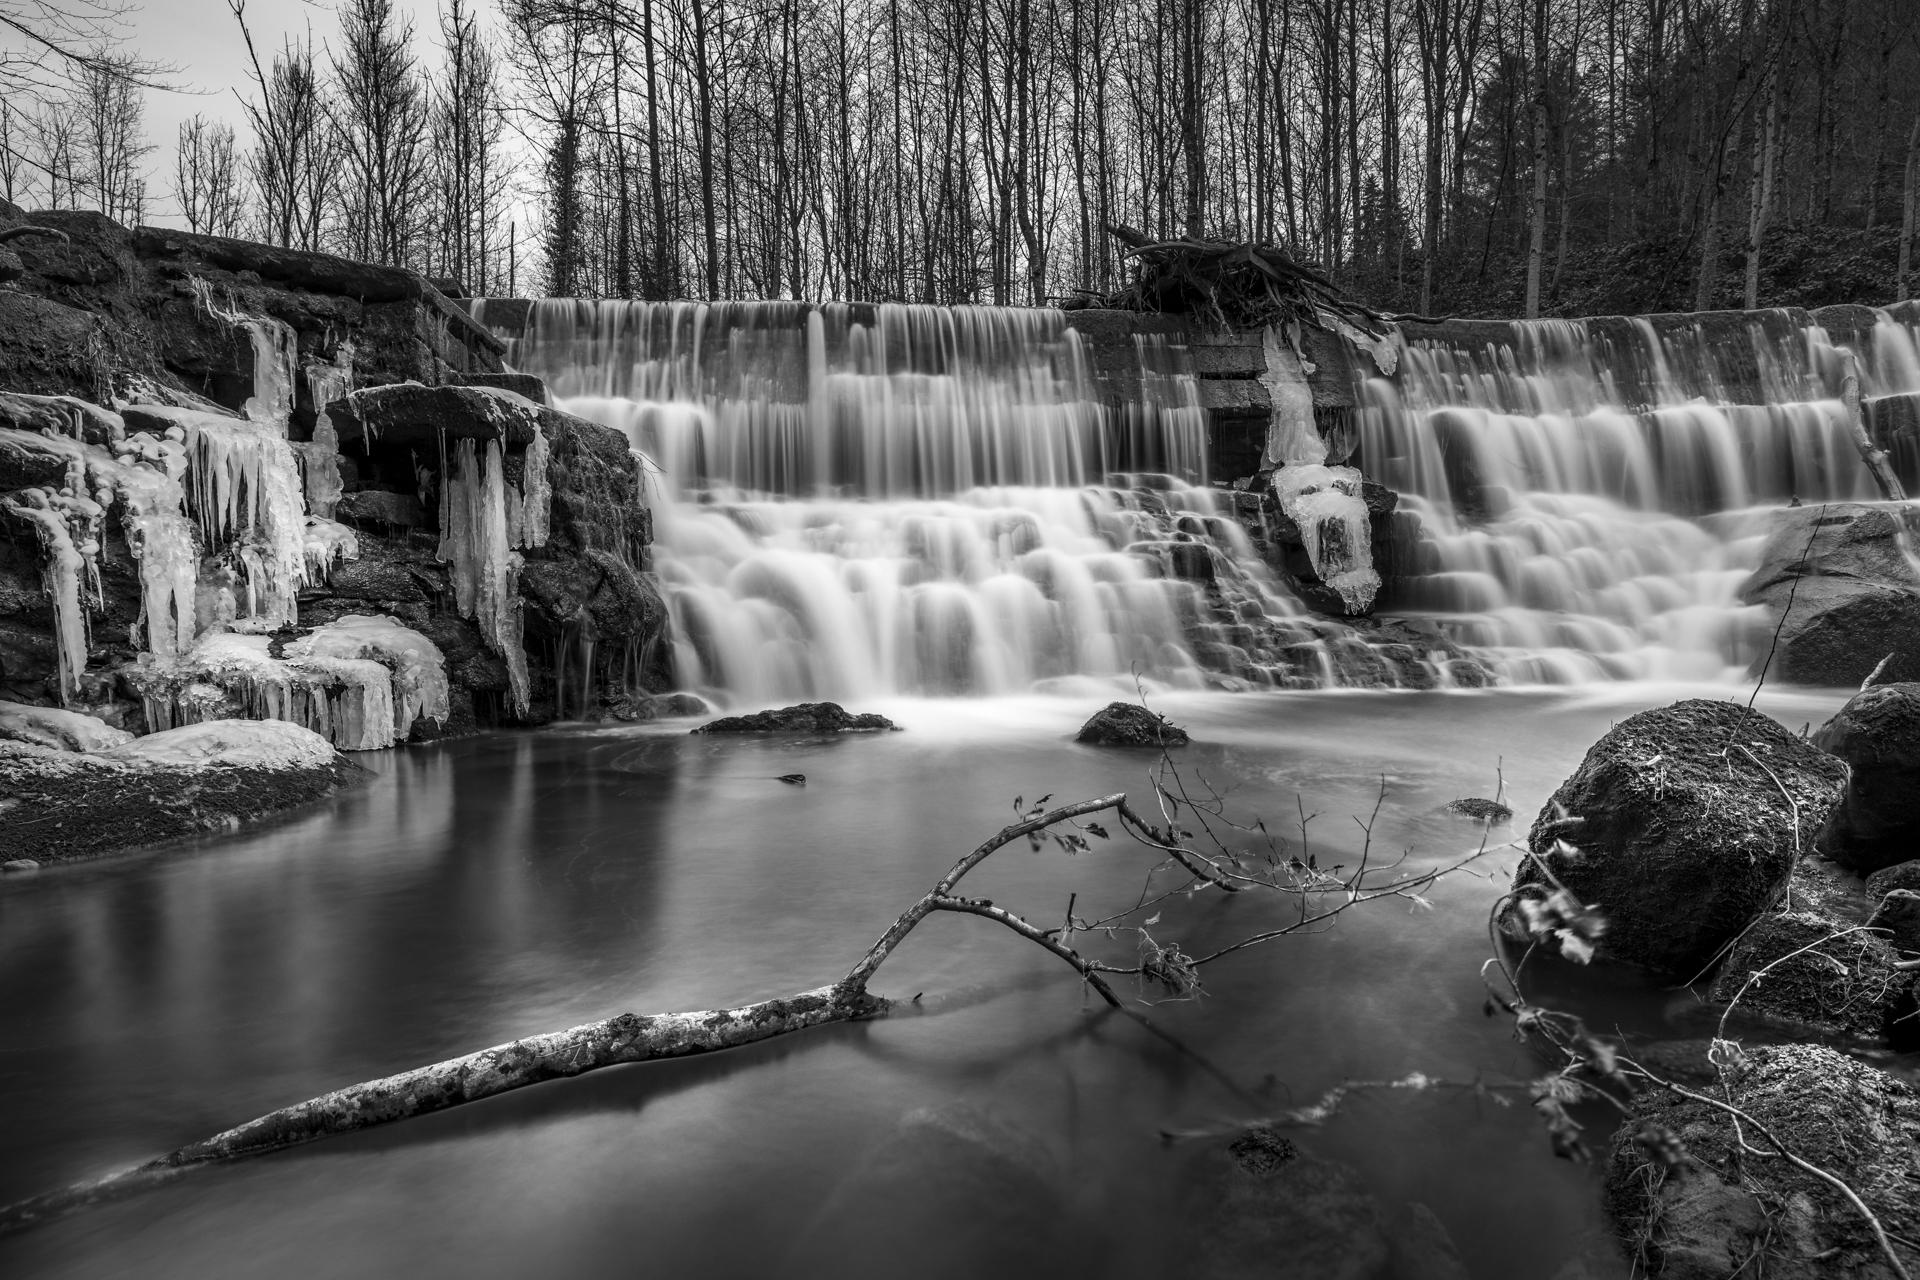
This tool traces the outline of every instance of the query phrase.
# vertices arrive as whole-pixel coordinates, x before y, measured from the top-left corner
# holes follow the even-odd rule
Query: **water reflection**
[[[457,1052],[618,1012],[714,1007],[831,981],[958,853],[1005,820],[1014,796],[1147,792],[1147,759],[1072,745],[1084,702],[1034,699],[880,705],[907,733],[801,744],[687,737],[684,725],[494,737],[373,759],[380,776],[322,809],[239,838],[0,884],[0,1194],[6,1200],[145,1156],[295,1098]],[[1101,1227],[1076,1243],[1073,1270],[1128,1277],[1178,1273],[1188,1150],[1161,1146],[1160,1129],[1213,1126],[1314,1097],[1348,1075],[1525,1078],[1537,1068],[1480,1009],[1481,913],[1512,863],[1496,856],[1487,876],[1439,888],[1432,913],[1386,903],[1319,935],[1236,955],[1209,974],[1210,999],[1150,1010],[1159,1034],[1102,1012],[1041,952],[975,918],[932,919],[882,971],[882,990],[927,996],[919,1015],[815,1032],[706,1061],[624,1068],[189,1178],[0,1245],[0,1273],[25,1276],[516,1275],[582,1268],[728,1276],[819,1273],[791,1250],[910,1110],[963,1102],[1045,1150],[1069,1207]],[[1525,695],[1188,697],[1159,705],[1200,739],[1182,764],[1282,831],[1300,794],[1323,865],[1350,860],[1382,772],[1392,779],[1375,846],[1418,867],[1455,855],[1476,835],[1439,808],[1454,796],[1490,793],[1498,759],[1523,821],[1607,723],[1676,691],[1634,690],[1625,701]],[[1303,1142],[1358,1168],[1388,1209],[1415,1199],[1438,1212],[1480,1276],[1548,1275],[1600,1221],[1592,1174],[1553,1161],[1530,1114],[1460,1091],[1364,1099]],[[1113,906],[1132,898],[1148,865],[1137,849],[1103,846],[1077,857],[1009,850],[982,869],[973,891],[1049,919],[1077,892]],[[1204,896],[1168,904],[1162,929],[1197,952],[1284,920],[1287,907]],[[898,1276],[913,1260],[863,1254],[849,1238],[832,1274]],[[1627,991],[1608,1018],[1657,1022],[1662,998]],[[1832,699],[1772,704],[1795,723],[1821,716]]]

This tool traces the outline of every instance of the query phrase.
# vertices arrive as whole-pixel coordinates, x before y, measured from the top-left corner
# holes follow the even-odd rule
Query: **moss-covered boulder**
[[[1771,902],[1842,790],[1845,770],[1838,760],[1804,742],[1769,717],[1729,702],[1690,700],[1631,716],[1598,741],[1542,810],[1528,837],[1533,858],[1523,861],[1513,881],[1516,893],[1548,884],[1543,867],[1608,921],[1599,956],[1641,967],[1668,981],[1691,980]]]
[[[1094,745],[1136,747],[1161,747],[1187,745],[1191,738],[1185,730],[1168,722],[1160,715],[1139,704],[1115,702],[1098,712],[1083,725],[1076,738],[1077,742]]]
[[[1819,837],[1820,849],[1838,863],[1866,874],[1907,861],[1920,846],[1920,683],[1896,682],[1863,689],[1813,735],[1813,743],[1847,763],[1848,781],[1842,802],[1831,810]]]
[[[1607,1175],[1607,1201],[1618,1233],[1637,1264],[1636,1273],[1668,1280],[1721,1280],[1734,1275],[1765,1275],[1769,1280],[1890,1279],[1894,1275],[1863,1217],[1834,1186],[1784,1159],[1742,1154],[1732,1116],[1708,1104],[1652,1088],[1635,1099],[1633,1118],[1615,1135]],[[1920,1240],[1920,1093],[1897,1077],[1818,1045],[1783,1045],[1750,1049],[1725,1086],[1700,1092],[1730,1100],[1760,1123],[1744,1127],[1747,1143],[1771,1152],[1770,1134],[1801,1158],[1847,1182],[1895,1238]],[[1655,1158],[1665,1135],[1677,1136],[1686,1155],[1674,1168]],[[1909,1271],[1920,1268],[1920,1251],[1896,1244]]]
[[[1738,1014],[1779,1024],[1803,1033],[1876,1039],[1886,1033],[1899,984],[1892,950],[1885,940],[1813,912],[1793,912],[1764,915],[1742,936],[1710,987],[1711,1001],[1735,1005]]]

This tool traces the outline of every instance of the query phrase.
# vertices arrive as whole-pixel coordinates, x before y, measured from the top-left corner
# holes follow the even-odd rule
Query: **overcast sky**
[[[149,158],[150,221],[162,225],[179,225],[173,190],[174,145],[180,123],[198,113],[228,121],[241,131],[243,148],[247,143],[244,113],[236,94],[250,92],[246,44],[225,0],[147,0],[143,9],[132,16],[133,47],[139,55],[179,67],[178,81],[193,92],[148,91],[147,126],[149,142],[157,148]],[[264,65],[285,39],[311,32],[317,43],[334,41],[338,28],[331,3],[307,3],[302,0],[246,0],[246,18]],[[396,0],[396,10],[412,16],[421,58],[428,66],[437,62],[437,0]],[[483,22],[489,6],[480,4]]]

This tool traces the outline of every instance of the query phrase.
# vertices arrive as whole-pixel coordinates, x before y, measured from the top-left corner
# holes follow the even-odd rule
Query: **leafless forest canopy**
[[[1156,236],[1281,240],[1374,303],[1406,311],[1566,313],[1785,302],[1882,301],[1909,293],[1920,148],[1920,12],[1906,0],[443,0],[437,30],[418,40],[389,0],[342,0],[334,29],[254,53],[244,113],[182,125],[173,172],[158,173],[142,120],[142,87],[166,76],[125,48],[123,14],[79,0],[0,0],[29,56],[0,59],[0,194],[27,207],[95,207],[125,222],[175,210],[190,228],[330,251],[458,279],[475,292],[1029,303],[1112,289],[1127,271],[1108,222]]]

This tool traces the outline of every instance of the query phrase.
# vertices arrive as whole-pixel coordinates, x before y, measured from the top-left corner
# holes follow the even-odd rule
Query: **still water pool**
[[[884,1022],[823,1028],[706,1060],[619,1068],[423,1119],[178,1178],[151,1191],[0,1242],[0,1275],[90,1277],[701,1275],[913,1276],[931,1256],[975,1256],[992,1224],[903,1176],[886,1211],[924,1222],[925,1257],[870,1243],[838,1192],[911,1110],[963,1103],[1030,1139],[1074,1224],[1074,1275],[1181,1275],[1194,1145],[1162,1142],[1161,1130],[1216,1127],[1310,1100],[1341,1080],[1423,1073],[1461,1083],[1524,1081],[1538,1066],[1483,1009],[1484,913],[1513,869],[1512,839],[1610,723],[1681,696],[1745,696],[1727,688],[1612,686],[1560,692],[1165,695],[1155,705],[1196,736],[1178,763],[1296,842],[1301,813],[1320,864],[1351,862],[1383,776],[1389,785],[1373,844],[1424,868],[1477,846],[1479,830],[1442,806],[1504,786],[1518,817],[1479,864],[1430,891],[1431,912],[1391,900],[1209,967],[1205,999],[1147,1009],[1161,1036],[1101,1011],[1057,961],[982,919],[935,916],[883,967],[873,989],[922,1004]],[[731,1006],[831,982],[964,850],[1005,824],[1016,796],[1067,801],[1124,789],[1150,803],[1152,756],[1075,746],[1073,730],[1106,696],[877,703],[906,733],[806,741],[688,737],[688,724],[555,728],[364,757],[372,782],[268,829],[0,883],[0,1202],[103,1173],[327,1088],[609,1014]],[[1596,1171],[1554,1159],[1535,1117],[1468,1088],[1362,1095],[1298,1143],[1356,1168],[1384,1206],[1430,1206],[1477,1277],[1550,1277],[1583,1252],[1610,1270]],[[1119,839],[1076,857],[1010,846],[967,880],[968,890],[1044,919],[1131,900],[1149,864],[1146,850]],[[1286,904],[1202,895],[1167,906],[1155,934],[1208,949],[1280,921]],[[1604,1023],[1650,1030],[1677,1013],[1674,995],[1625,989],[1605,998]],[[1843,695],[1788,693],[1759,704],[1795,729],[1829,715]],[[995,1266],[995,1280],[1042,1268],[1016,1241]]]

